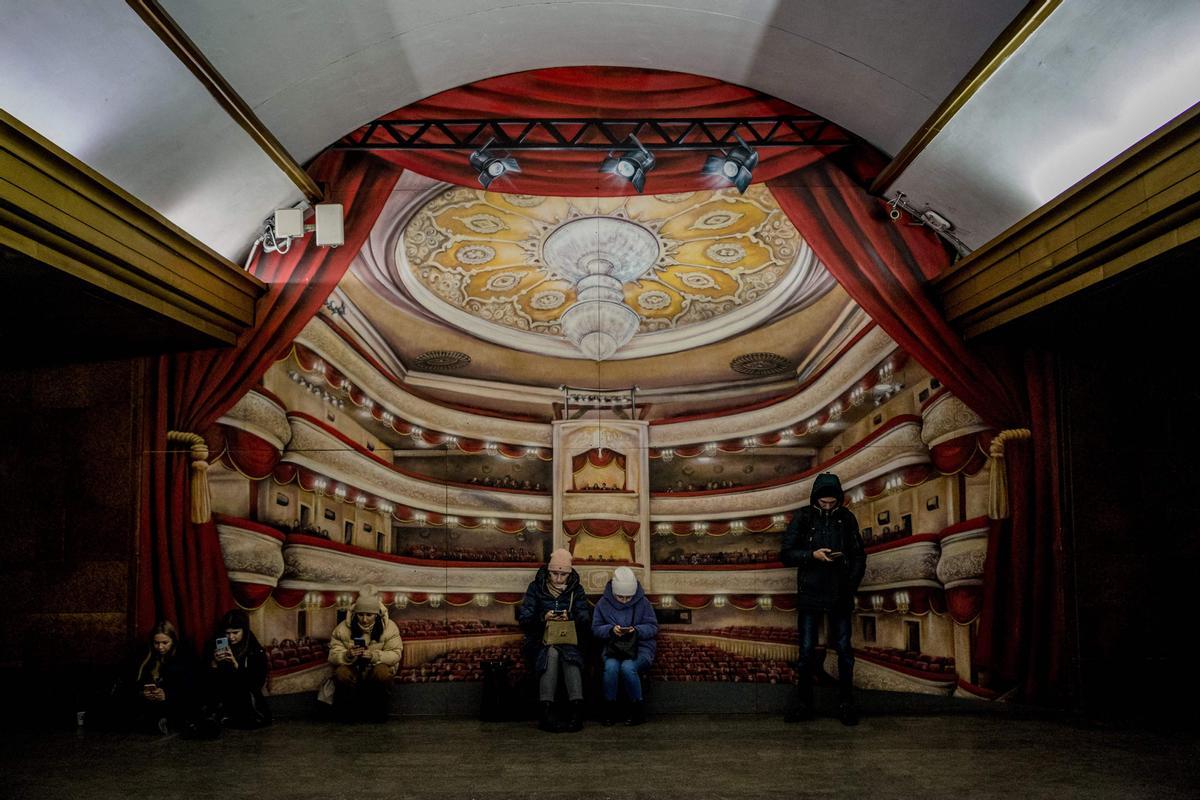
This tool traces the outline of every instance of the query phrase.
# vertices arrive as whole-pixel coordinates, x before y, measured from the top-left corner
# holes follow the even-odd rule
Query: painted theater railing
[[[282,458],[283,462],[296,465],[389,501],[456,515],[509,515],[535,519],[549,519],[551,512],[551,499],[548,493],[451,484],[421,477],[397,468],[319,420],[299,412],[289,412],[288,417],[292,432],[290,443]]]
[[[650,426],[650,446],[654,448],[670,448],[773,432],[790,427],[823,411],[833,399],[846,392],[863,379],[864,373],[896,350],[896,345],[880,328],[872,325],[863,332],[830,369],[814,379],[800,392],[777,403],[735,414],[720,415],[681,421],[664,421]]]
[[[824,463],[797,476],[787,476],[760,488],[741,487],[736,491],[723,491],[655,494],[651,500],[651,513],[653,522],[696,519],[724,519],[742,516],[780,513],[808,504],[813,482],[820,472],[834,470],[841,476],[844,489],[848,491],[881,475],[908,467],[930,463],[930,452],[921,437],[921,418],[915,415],[902,415],[893,418],[856,444]]]
[[[551,442],[551,425],[477,414],[442,405],[409,392],[399,386],[399,380],[364,355],[321,318],[317,317],[305,327],[295,341],[317,354],[334,366],[356,387],[386,408],[425,428],[465,437],[532,447],[548,447]]]
[[[282,588],[352,592],[369,583],[381,591],[459,593],[500,592],[524,592],[539,565],[527,563],[428,561],[376,552],[303,534],[289,534],[283,549],[285,569],[279,584]]]

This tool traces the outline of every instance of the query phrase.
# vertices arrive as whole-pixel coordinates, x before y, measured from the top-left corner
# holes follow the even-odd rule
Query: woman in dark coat
[[[573,731],[582,730],[584,709],[581,668],[583,664],[581,645],[589,627],[590,609],[578,574],[572,567],[572,556],[568,550],[560,548],[552,553],[548,564],[540,568],[535,578],[529,585],[516,617],[526,634],[525,654],[535,674],[539,675],[540,729],[556,733],[564,729],[554,723],[552,713],[560,675],[565,684],[570,704],[570,718],[564,730]],[[547,643],[547,632],[570,630],[566,625],[553,623],[573,623],[573,642]]]
[[[617,567],[595,609],[592,627],[593,636],[605,643],[603,684],[605,698],[604,725],[612,725],[616,720],[616,707],[620,685],[624,684],[630,707],[626,725],[641,725],[645,720],[643,697],[640,676],[650,669],[656,653],[657,619],[653,609],[634,573],[629,567]]]
[[[166,734],[171,730],[182,730],[192,717],[193,689],[193,675],[189,661],[181,649],[178,631],[170,621],[160,621],[151,631],[147,650],[122,690],[127,719],[139,730]]]
[[[213,640],[208,646],[206,675],[210,696],[209,716],[237,728],[256,728],[271,724],[271,713],[263,694],[268,672],[268,660],[265,652],[250,628],[248,615],[238,608],[226,613],[218,623]]]

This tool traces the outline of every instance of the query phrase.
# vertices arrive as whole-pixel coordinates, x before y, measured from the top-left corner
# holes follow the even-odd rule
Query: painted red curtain
[[[608,466],[615,460],[619,469],[624,469],[626,465],[626,457],[622,454],[609,449],[602,450],[594,449],[575,455],[572,460],[572,472],[579,472],[586,464],[598,468],[603,468]]]
[[[800,115],[808,112],[756,91],[709,78],[673,72],[617,67],[565,67],[514,73],[446,91],[384,116],[393,120],[536,117],[563,119],[582,118],[625,119],[642,115],[676,119]],[[522,172],[502,177],[493,187],[504,192],[567,196],[623,196],[637,193],[626,180],[598,171],[605,152],[524,151],[517,154]],[[682,192],[729,185],[718,179],[709,187],[710,178],[698,174],[709,152],[656,152],[657,164],[646,180],[646,193]],[[468,165],[466,152],[452,151],[377,151],[381,157],[419,173],[451,183],[479,187],[475,171]],[[762,148],[754,178],[761,181],[790,172],[818,160],[837,146],[794,148]],[[825,124],[823,138],[838,139],[847,135],[833,125]]]
[[[881,199],[870,196],[854,178],[830,159],[768,183],[778,202],[813,250],[846,291],[907,353],[914,357],[958,397],[996,428],[1030,427],[1033,442],[1009,442],[1006,457],[1012,518],[994,523],[985,567],[984,598],[975,660],[992,686],[1017,685],[1023,699],[1050,702],[1065,701],[1067,688],[1066,576],[1064,546],[1059,516],[1053,376],[1047,356],[1029,352],[1022,361],[1009,352],[977,353],[949,326],[926,286],[949,264],[946,251],[929,231],[906,220],[893,224]]]
[[[366,154],[331,152],[320,157],[308,170],[316,180],[328,183],[328,201],[343,203],[345,218],[345,245],[337,249],[317,248],[311,236],[294,242],[288,255],[260,254],[250,271],[267,284],[267,291],[257,304],[254,327],[243,334],[234,347],[162,356],[147,362],[143,439],[145,446],[140,520],[136,617],[139,631],[145,633],[159,619],[170,619],[180,626],[184,639],[198,648],[208,637],[220,614],[234,603],[214,523],[190,523],[189,506],[189,457],[183,452],[167,450],[168,429],[203,433],[258,381],[279,354],[318,311],[365,240],[401,171]]]

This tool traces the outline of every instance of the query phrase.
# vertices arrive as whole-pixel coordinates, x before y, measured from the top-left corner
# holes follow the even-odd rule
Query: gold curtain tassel
[[[205,523],[211,520],[211,511],[209,485],[207,477],[209,450],[203,437],[195,433],[180,431],[168,431],[167,436],[168,443],[188,444],[191,461],[190,493],[191,499],[190,518],[193,523]]]
[[[989,450],[990,461],[989,466],[989,503],[988,516],[992,519],[1006,519],[1010,516],[1008,484],[1004,461],[1006,443],[1010,441],[1031,439],[1032,434],[1029,428],[1017,428],[1002,431],[993,438]]]

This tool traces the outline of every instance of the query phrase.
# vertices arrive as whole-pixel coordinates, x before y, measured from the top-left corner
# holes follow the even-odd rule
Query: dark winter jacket
[[[192,716],[197,701],[196,680],[192,662],[185,653],[180,652],[176,651],[162,659],[153,653],[143,655],[136,668],[132,670],[124,684],[122,694],[127,707],[127,712],[135,716],[148,715],[155,718],[166,717],[174,724],[179,724]],[[166,701],[156,702],[143,699],[143,687],[148,684],[155,684],[164,691]]]
[[[549,580],[548,567],[543,565],[529,585],[517,613],[517,620],[525,633],[525,656],[536,672],[540,674],[546,670],[548,662],[548,648],[543,643],[546,613],[552,610],[569,612],[576,625],[577,638],[581,646],[585,642],[590,622],[591,612],[577,572],[573,569],[563,591],[557,598],[552,596],[548,587]],[[561,661],[582,666],[584,657],[579,646],[567,645],[557,645]]]
[[[252,632],[246,629],[241,642],[230,647],[237,665],[236,669],[231,663],[215,660],[215,643],[210,642],[207,648],[205,662],[208,666],[208,692],[216,697],[210,696],[209,700],[217,699],[227,706],[224,713],[237,717],[254,717],[257,722],[268,722],[271,717],[269,706],[263,694],[269,667],[268,660],[264,649]]]
[[[785,565],[797,567],[797,604],[799,608],[815,609],[850,608],[865,571],[866,557],[856,518],[842,503],[845,497],[838,478],[831,473],[822,473],[815,479],[810,501],[811,505],[797,510],[783,537],[781,549],[781,559]],[[813,558],[812,552],[822,548],[844,553],[830,564]],[[817,504],[817,497],[828,496],[831,490],[835,492],[839,504],[831,511],[823,511]]]
[[[647,664],[652,663],[656,654],[658,623],[652,606],[639,583],[636,593],[628,603],[620,603],[612,592],[612,585],[610,580],[594,610],[592,625],[592,635],[603,642],[608,642],[612,637],[612,627],[618,624],[625,628],[631,626],[636,629],[637,643],[637,655],[645,660]]]

